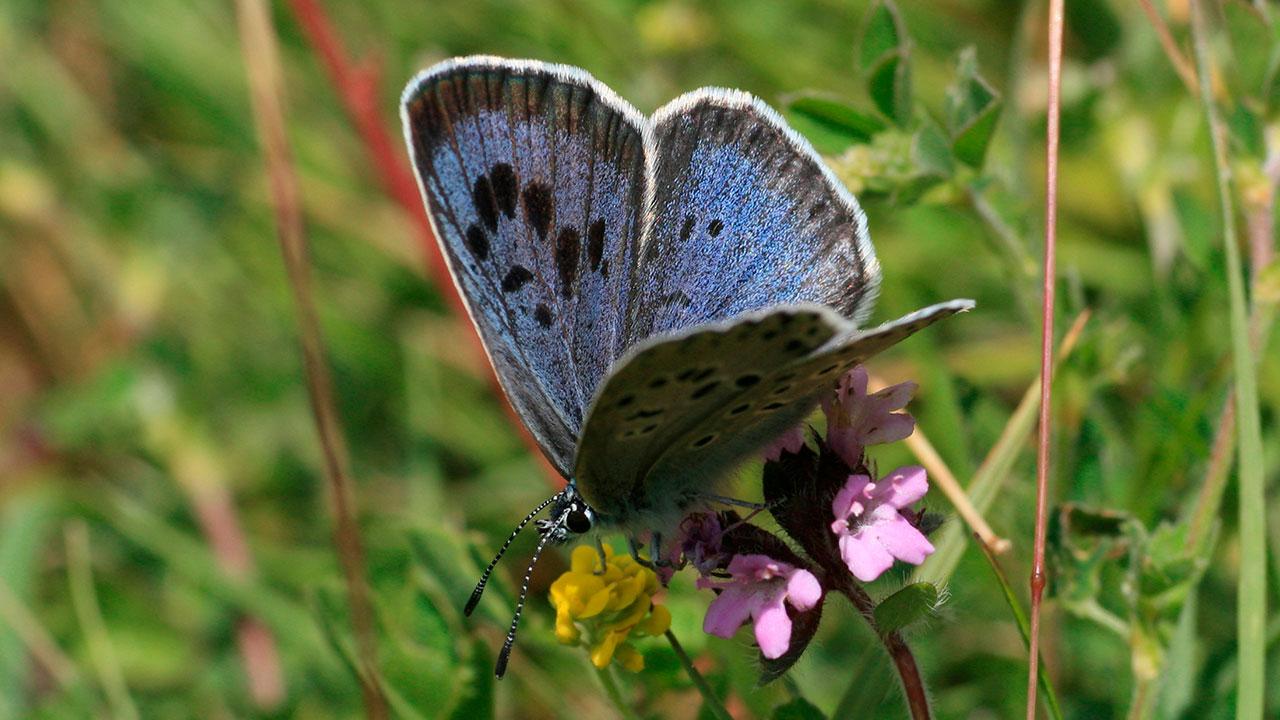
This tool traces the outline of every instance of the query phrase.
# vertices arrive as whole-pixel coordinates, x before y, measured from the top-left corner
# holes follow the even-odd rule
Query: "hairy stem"
[[[929,720],[931,712],[926,688],[918,666],[912,652],[899,632],[880,633],[874,618],[875,603],[865,591],[848,576],[841,575],[830,579],[836,590],[846,596],[881,639],[897,671],[912,720]]]

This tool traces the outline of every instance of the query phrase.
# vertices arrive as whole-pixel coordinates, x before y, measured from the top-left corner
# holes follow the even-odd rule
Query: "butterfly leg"
[[[628,537],[628,545],[631,556],[637,563],[646,568],[653,569],[654,565],[649,559],[643,558],[640,554],[641,547],[639,542],[634,535]]]
[[[701,499],[716,503],[758,511],[762,511],[768,507],[767,503],[757,503],[719,495],[707,493],[699,493]]]
[[[594,540],[600,563],[598,570],[593,570],[593,574],[598,575],[604,575],[607,568],[607,557],[603,543],[600,537],[598,535]]]
[[[656,531],[652,531],[650,541],[650,558],[654,558],[653,563],[656,567],[672,567],[673,563],[669,560],[663,557],[661,553],[662,539],[662,534]]]

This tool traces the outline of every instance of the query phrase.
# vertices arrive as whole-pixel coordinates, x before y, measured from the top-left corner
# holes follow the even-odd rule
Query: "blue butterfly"
[[[410,154],[435,233],[507,397],[567,486],[522,520],[485,572],[466,608],[471,612],[502,552],[535,515],[550,505],[496,672],[505,671],[533,565],[546,545],[601,528],[660,532],[692,506],[707,500],[729,468],[801,421],[841,374],[940,318],[972,308],[971,300],[951,300],[864,331],[878,291],[880,271],[862,210],[809,144],[758,98],[736,90],[705,88],[680,96],[647,117],[582,70],[564,65],[469,56],[429,67],[410,82],[402,97],[402,119]]]

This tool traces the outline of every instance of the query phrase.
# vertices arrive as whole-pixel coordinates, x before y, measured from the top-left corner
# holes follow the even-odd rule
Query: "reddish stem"
[[[431,278],[441,291],[459,319],[469,316],[439,247],[415,180],[404,161],[405,155],[398,142],[391,139],[379,100],[379,75],[373,62],[367,59],[356,64],[347,52],[319,0],[287,0],[312,50],[320,57],[329,77],[361,139],[369,159],[389,196],[413,219],[418,230],[420,247],[425,257]],[[539,446],[507,401],[490,367],[489,383],[496,394],[503,399],[504,410],[541,466],[551,485],[558,487],[563,484],[558,472],[548,463]],[[473,326],[470,335],[479,357],[487,357]]]
[[[351,59],[318,0],[287,0],[309,44],[320,58],[349,118],[355,126],[371,163],[388,195],[414,220],[419,233],[419,242],[433,277],[445,293],[451,306],[457,311],[463,311],[464,307],[453,283],[450,272],[438,247],[416,183],[403,160],[404,154],[398,143],[392,141],[379,106],[379,74],[373,61],[364,60],[357,66]]]
[[[1052,387],[1056,258],[1057,189],[1061,79],[1064,17],[1064,0],[1050,0],[1048,23],[1048,87],[1044,264],[1042,299],[1041,368],[1041,396],[1037,453],[1037,490],[1033,564],[1030,580],[1031,608],[1029,650],[1029,667],[1026,717],[1031,720],[1036,718],[1036,698],[1039,667],[1039,636],[1042,599],[1047,580],[1044,563],[1050,459],[1051,393]]]

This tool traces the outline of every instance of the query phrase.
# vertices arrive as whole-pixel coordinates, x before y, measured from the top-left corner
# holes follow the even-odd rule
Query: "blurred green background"
[[[0,717],[348,717],[362,715],[342,579],[290,299],[250,104],[233,3],[184,0],[6,0],[0,7]],[[1038,371],[1038,259],[1042,219],[1045,21],[1043,4],[981,0],[903,3],[901,41],[911,80],[905,117],[878,118],[874,138],[859,137],[842,111],[880,117],[855,51],[869,6],[866,2],[373,0],[323,5],[344,45],[375,78],[377,107],[402,161],[396,103],[404,82],[426,64],[478,52],[582,65],[644,111],[702,84],[742,87],[781,109],[799,98],[836,100],[824,113],[801,101],[789,114],[862,198],[885,274],[877,321],[950,297],[975,297],[979,307],[876,359],[873,373],[922,384],[912,410],[949,467],[968,484]],[[1207,542],[1188,543],[1185,520],[1218,496],[1203,493],[1231,374],[1224,256],[1204,111],[1173,70],[1138,2],[1070,0],[1064,90],[1059,277],[1060,328],[1087,307],[1093,315],[1057,382],[1054,499],[1110,511],[1125,530],[1055,534],[1058,577],[1045,619],[1045,657],[1067,718],[1125,717],[1152,663],[1167,681],[1150,687],[1155,717],[1229,717],[1233,707],[1238,540],[1233,483]],[[390,199],[292,2],[272,3],[283,58],[289,131],[312,250],[313,283],[350,455],[377,623],[379,666],[396,715],[428,717],[607,717],[615,714],[580,649],[556,646],[545,592],[568,556],[554,551],[540,566],[509,677],[495,684],[490,671],[532,537],[521,538],[477,616],[464,621],[460,608],[489,552],[552,482],[510,423],[468,334],[431,278],[415,220]],[[723,642],[699,631],[708,596],[680,577],[668,597],[676,631],[735,715],[764,718],[799,695],[829,714],[843,701],[867,717],[904,717],[899,691],[872,635],[846,605],[830,603],[819,638],[787,679],[758,689],[748,634]],[[1274,103],[1275,7],[1210,3],[1228,63],[1213,87],[1231,128],[1231,164],[1256,313],[1265,319],[1280,287],[1270,256],[1280,135]],[[939,717],[992,718],[1022,713],[1026,652],[991,568],[958,534],[963,554],[936,617],[909,632]],[[1033,519],[1033,450],[1023,427],[987,516],[1014,548],[1000,560],[1024,599]],[[960,54],[966,47],[1002,104],[986,156],[966,163],[947,150]],[[646,640],[646,671],[618,678],[641,717],[698,717],[700,700],[665,643]],[[1270,487],[1277,481],[1280,356],[1260,345],[1259,392]],[[1186,0],[1156,3],[1188,57]],[[1270,533],[1271,605],[1279,605],[1280,534]],[[912,461],[904,447],[878,454],[881,468]],[[870,588],[880,597],[905,581],[896,571]],[[1270,708],[1280,708],[1280,676],[1271,662]],[[946,515],[951,507],[935,490],[926,505]],[[1269,621],[1271,657],[1280,623]]]

